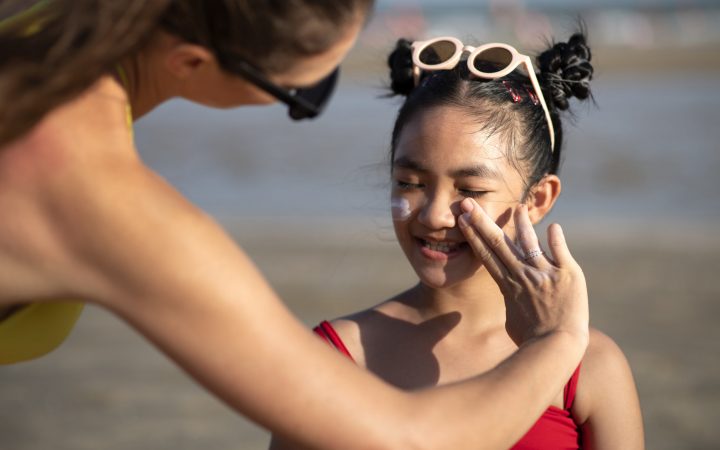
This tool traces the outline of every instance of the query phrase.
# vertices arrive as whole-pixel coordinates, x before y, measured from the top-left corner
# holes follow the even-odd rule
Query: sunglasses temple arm
[[[421,71],[419,67],[413,63],[413,67],[412,72],[413,70],[413,76],[414,86],[416,87],[418,86],[420,81]]]
[[[540,85],[529,57],[526,56],[525,62],[527,71],[532,84],[537,94],[539,100],[544,111],[545,117],[547,122],[551,146],[551,151],[554,152],[555,144],[555,132],[550,113],[543,94]]]
[[[317,115],[318,111],[314,105],[302,98],[290,95],[287,91],[281,89],[269,82],[255,69],[251,66],[243,61],[239,61],[236,67],[247,79],[262,89],[287,105],[291,107],[298,106],[298,105],[304,109]]]

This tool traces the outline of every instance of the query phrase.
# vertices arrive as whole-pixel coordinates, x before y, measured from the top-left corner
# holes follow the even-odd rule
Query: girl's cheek
[[[498,201],[486,200],[477,201],[481,208],[496,222],[502,219],[502,216],[508,212],[508,204],[504,202]]]
[[[391,202],[391,209],[392,217],[394,221],[407,221],[412,215],[413,210],[408,199],[401,197],[392,197]]]

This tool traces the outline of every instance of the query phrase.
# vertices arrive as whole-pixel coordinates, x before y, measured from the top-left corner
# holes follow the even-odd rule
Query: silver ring
[[[544,252],[540,249],[538,248],[527,253],[524,260],[528,261],[542,255],[544,255]]]

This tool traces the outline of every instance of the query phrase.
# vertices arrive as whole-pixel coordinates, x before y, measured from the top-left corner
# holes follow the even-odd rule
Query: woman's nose
[[[436,229],[451,228],[456,225],[456,218],[459,213],[459,204],[455,199],[447,198],[441,195],[435,195],[427,198],[418,216],[418,220],[429,229]]]

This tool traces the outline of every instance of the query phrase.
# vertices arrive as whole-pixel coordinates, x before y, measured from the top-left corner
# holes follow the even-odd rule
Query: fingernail
[[[468,213],[464,213],[459,216],[458,217],[458,223],[461,227],[465,227],[465,228],[469,227],[470,221],[470,214]]]

